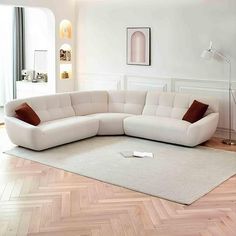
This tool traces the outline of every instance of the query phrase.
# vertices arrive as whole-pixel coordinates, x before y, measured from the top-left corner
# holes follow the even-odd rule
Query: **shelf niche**
[[[60,38],[63,39],[71,39],[72,37],[72,25],[70,21],[68,20],[62,20],[60,24]]]
[[[60,79],[71,79],[72,77],[72,64],[60,64]]]
[[[72,50],[70,45],[68,44],[63,44],[60,49],[60,62],[62,63],[66,63],[71,62],[72,58]]]

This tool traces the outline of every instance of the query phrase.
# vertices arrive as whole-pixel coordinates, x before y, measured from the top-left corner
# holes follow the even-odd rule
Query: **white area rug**
[[[176,202],[186,204],[190,204],[198,199],[232,176],[236,174],[236,153],[200,147],[194,148],[188,148],[135,138],[123,136],[117,137],[96,137],[62,146],[40,152],[36,152],[22,148],[16,147],[6,152],[8,154],[38,162],[51,166],[106,182]],[[154,152],[154,158],[124,158],[119,152],[132,150]]]

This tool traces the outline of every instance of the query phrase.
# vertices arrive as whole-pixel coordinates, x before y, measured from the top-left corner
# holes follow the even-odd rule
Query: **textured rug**
[[[184,204],[190,204],[198,199],[232,176],[236,174],[236,153],[212,149],[203,147],[189,148],[124,136],[119,136],[115,137],[96,137],[54,148],[40,152],[36,152],[19,147],[15,147],[4,153],[27,159],[75,173],[102,181],[169,200]],[[119,153],[133,150],[151,152],[154,154],[154,158],[125,158]]]

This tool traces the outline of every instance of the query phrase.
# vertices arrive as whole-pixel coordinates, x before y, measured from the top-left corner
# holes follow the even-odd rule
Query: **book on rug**
[[[145,157],[149,158],[153,158],[153,153],[148,152],[144,152],[134,151],[133,154],[134,157],[141,158],[147,158]]]
[[[132,151],[123,151],[125,152],[120,152],[120,154],[126,158],[152,158],[154,157],[153,153],[146,152]]]

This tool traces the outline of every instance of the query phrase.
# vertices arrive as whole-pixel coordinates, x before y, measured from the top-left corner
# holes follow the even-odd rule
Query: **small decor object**
[[[60,61],[69,61],[67,62],[71,61],[71,51],[70,50],[66,50],[60,49]]]
[[[236,105],[236,98],[234,94],[232,86],[231,69],[231,62],[230,58],[226,56],[214,48],[213,45],[212,41],[210,41],[209,48],[204,50],[203,51],[201,55],[202,58],[206,60],[211,60],[215,55],[219,57],[225,61],[228,65],[229,66],[228,85],[228,115],[229,119],[228,128],[228,139],[224,139],[222,142],[227,145],[236,145],[236,140],[233,140],[232,137],[232,98],[234,102]]]
[[[66,51],[66,61],[71,61],[71,51]]]
[[[39,117],[35,112],[27,103],[23,103],[15,109],[16,117],[17,118],[23,121],[32,125],[37,126],[41,121]]]
[[[66,51],[62,49],[60,49],[60,61],[66,61]]]
[[[189,121],[187,122],[194,123],[203,118],[204,115],[207,110],[209,105],[202,103],[196,100],[194,100],[194,101],[185,114],[182,120]]]
[[[22,70],[22,74],[23,80],[31,82],[29,81],[32,81],[35,76],[35,71],[33,70]]]
[[[48,77],[47,73],[37,73],[36,78],[37,82],[47,82],[48,81]]]
[[[151,52],[151,28],[147,27],[139,27],[133,28],[129,27],[128,29],[127,27],[127,64],[130,65],[142,65],[147,66],[151,65],[151,56],[150,58]]]
[[[61,77],[63,79],[68,79],[69,77],[69,73],[67,71],[63,71],[65,72],[62,72]]]

